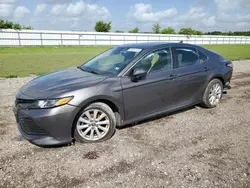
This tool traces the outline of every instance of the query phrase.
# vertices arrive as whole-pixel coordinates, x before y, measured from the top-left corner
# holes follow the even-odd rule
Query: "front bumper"
[[[22,108],[18,105],[14,107],[14,111],[18,127],[20,132],[24,138],[33,144],[40,146],[48,146],[61,145],[68,144],[72,142],[72,126],[75,118],[77,114],[80,109],[77,107],[69,105],[66,105],[54,108],[48,109],[32,109]]]

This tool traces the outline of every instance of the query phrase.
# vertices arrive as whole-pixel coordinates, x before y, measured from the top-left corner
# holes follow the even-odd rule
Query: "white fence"
[[[20,31],[16,30],[0,30],[0,46],[76,46],[83,45],[81,46],[100,45],[119,45],[129,43],[154,42],[176,42],[183,41],[184,43],[199,44],[250,44],[250,37],[242,36],[212,36],[208,35],[196,36],[176,35],[154,34],[144,34],[122,33],[110,33],[88,32],[82,32],[60,31],[31,30],[24,30]]]

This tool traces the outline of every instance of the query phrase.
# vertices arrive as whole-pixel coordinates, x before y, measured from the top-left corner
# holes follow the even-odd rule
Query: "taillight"
[[[228,62],[227,64],[226,62],[226,66],[232,68],[233,68],[233,63],[232,62]]]

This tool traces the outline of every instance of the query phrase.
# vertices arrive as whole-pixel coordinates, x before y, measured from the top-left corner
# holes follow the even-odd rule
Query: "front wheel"
[[[219,103],[223,93],[223,86],[222,82],[218,79],[214,79],[210,81],[206,88],[205,92],[204,92],[201,105],[207,108],[212,108],[216,107],[218,103]]]
[[[74,136],[77,141],[84,143],[90,143],[104,141],[112,137],[115,131],[115,124],[116,126],[115,116],[111,108],[107,105],[103,103],[93,103],[81,111],[77,117],[76,120],[75,128],[74,132]]]

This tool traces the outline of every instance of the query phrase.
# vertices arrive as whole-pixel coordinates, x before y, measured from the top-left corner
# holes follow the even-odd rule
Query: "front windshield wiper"
[[[80,66],[76,67],[83,71],[88,72],[94,74],[99,75],[99,73],[95,71],[91,70],[86,70],[84,69]]]
[[[95,71],[93,71],[87,70],[89,71],[85,70],[84,71],[94,74],[98,75],[99,73]]]

